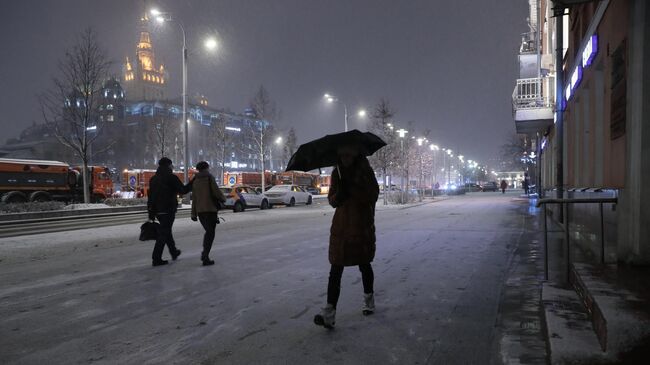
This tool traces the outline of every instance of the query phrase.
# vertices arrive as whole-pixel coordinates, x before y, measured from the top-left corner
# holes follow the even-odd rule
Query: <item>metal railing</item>
[[[530,32],[522,33],[521,36],[520,54],[529,54],[536,53],[538,45],[537,44],[537,32],[532,31]]]
[[[548,280],[548,263],[549,259],[548,254],[548,242],[547,205],[552,204],[559,204],[563,212],[564,222],[562,231],[564,234],[566,245],[566,268],[567,280],[569,282],[571,261],[570,234],[570,225],[569,204],[599,204],[600,226],[600,240],[601,245],[600,252],[601,264],[605,264],[605,246],[604,223],[604,217],[603,204],[617,204],[618,198],[598,198],[594,199],[580,198],[572,198],[570,199],[541,199],[537,202],[536,207],[544,206],[543,214],[544,218],[543,222],[544,234],[544,261],[545,279]]]
[[[513,113],[521,109],[548,108],[552,108],[554,105],[554,96],[552,92],[553,88],[554,77],[543,77],[541,78],[531,78],[517,79],[515,88],[512,95],[513,109]]]

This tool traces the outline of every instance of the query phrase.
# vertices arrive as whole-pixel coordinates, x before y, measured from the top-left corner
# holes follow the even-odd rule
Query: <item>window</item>
[[[112,122],[114,121],[114,117],[112,114],[107,116],[107,121]]]
[[[106,105],[106,110],[113,110],[114,108],[113,104],[110,104]]]

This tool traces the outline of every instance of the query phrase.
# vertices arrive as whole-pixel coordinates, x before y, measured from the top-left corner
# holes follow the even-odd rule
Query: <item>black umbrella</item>
[[[286,168],[286,171],[308,171],[325,167],[333,166],[337,164],[337,151],[340,146],[356,146],[360,148],[361,152],[367,156],[371,155],[381,148],[387,145],[381,138],[370,132],[361,132],[355,129],[351,131],[326,136],[301,145],[291,158]]]

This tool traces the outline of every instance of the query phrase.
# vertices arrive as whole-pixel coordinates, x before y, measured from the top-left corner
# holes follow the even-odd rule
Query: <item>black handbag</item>
[[[152,221],[148,221],[144,223],[143,223],[140,228],[140,233],[139,240],[142,241],[152,240],[156,240],[157,238],[158,229],[160,225],[157,223]]]

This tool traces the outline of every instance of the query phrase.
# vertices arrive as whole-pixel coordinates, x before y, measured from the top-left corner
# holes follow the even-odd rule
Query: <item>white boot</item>
[[[375,309],[374,297],[374,293],[364,293],[364,303],[362,307],[362,311],[364,315],[369,315],[374,313]]]
[[[325,308],[322,308],[321,313],[316,315],[314,318],[314,323],[317,325],[323,326],[326,328],[331,329],[335,326],[335,321],[336,309],[331,304],[327,304]]]

